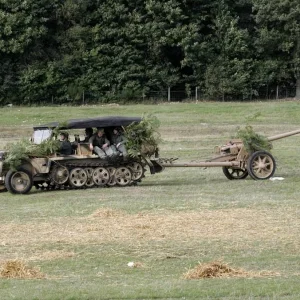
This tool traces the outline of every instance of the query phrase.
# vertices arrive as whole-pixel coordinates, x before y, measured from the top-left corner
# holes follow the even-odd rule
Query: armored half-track
[[[25,194],[29,192],[34,185],[38,189],[48,190],[57,189],[73,189],[97,187],[112,186],[118,185],[122,187],[136,184],[142,180],[146,169],[150,170],[151,174],[162,171],[162,167],[157,163],[157,159],[148,155],[140,154],[134,157],[129,156],[125,158],[120,156],[109,157],[102,159],[90,150],[89,143],[80,142],[80,140],[76,142],[76,147],[73,154],[69,155],[61,155],[58,153],[53,153],[44,157],[31,157],[22,161],[16,168],[10,169],[5,166],[5,152],[1,152],[0,157],[0,191],[7,190],[14,194]],[[105,130],[105,134],[109,137],[115,127],[122,127],[125,131],[127,126],[133,123],[139,123],[142,118],[132,117],[125,117],[112,116],[108,117],[103,117],[84,119],[78,119],[70,120],[61,125],[58,121],[47,124],[33,127],[32,143],[39,144],[48,139],[53,139],[55,130],[68,130],[69,132],[87,128],[97,128],[101,127]],[[152,154],[158,156],[158,148]]]

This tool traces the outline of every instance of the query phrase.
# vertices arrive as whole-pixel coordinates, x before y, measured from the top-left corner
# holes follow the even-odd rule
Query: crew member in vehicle
[[[74,152],[73,151],[72,145],[68,138],[68,133],[66,132],[61,132],[60,135],[60,149],[59,151],[61,155],[70,155]]]
[[[124,156],[122,157],[127,158],[128,154],[127,155],[127,150],[125,145],[127,141],[126,137],[124,136],[121,128],[114,128],[113,133],[111,139],[112,143],[112,147],[115,153],[121,155],[119,156]]]
[[[85,136],[84,140],[80,141],[80,142],[84,143],[88,143],[90,138],[92,137],[93,133],[93,128],[89,128],[91,127],[85,129]]]
[[[89,142],[89,146],[90,150],[97,154],[99,157],[99,158],[103,159],[107,157],[112,157],[114,153],[111,147],[110,148],[110,143],[108,139],[105,136],[105,134],[104,129],[100,128],[98,128],[96,133],[90,137]]]

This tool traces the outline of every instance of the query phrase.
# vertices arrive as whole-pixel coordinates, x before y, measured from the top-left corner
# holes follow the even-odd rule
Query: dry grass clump
[[[193,279],[214,278],[218,278],[241,277],[253,277],[274,276],[278,276],[278,273],[270,272],[261,272],[257,273],[253,272],[249,272],[242,269],[235,269],[229,266],[228,264],[217,261],[211,262],[202,264],[200,263],[194,268],[190,270],[183,275],[185,279]]]
[[[124,214],[124,212],[119,210],[115,210],[110,208],[101,208],[97,210],[90,216],[95,217],[108,218],[112,217],[116,217],[123,216]]]
[[[248,273],[243,270],[239,269],[234,269],[230,267],[226,264],[221,262],[216,261],[216,262],[205,263],[203,264],[199,263],[196,267],[190,270],[186,273],[184,274],[184,278],[187,279],[211,278],[230,277],[247,277]]]
[[[45,276],[43,273],[42,274],[38,268],[32,267],[27,266],[23,261],[19,260],[11,260],[4,262],[2,266],[0,268],[0,277],[3,278],[8,278],[29,279],[38,279],[45,278]]]

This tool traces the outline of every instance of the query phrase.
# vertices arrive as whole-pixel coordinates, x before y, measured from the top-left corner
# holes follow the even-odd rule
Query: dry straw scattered
[[[99,217],[103,218],[118,217],[123,216],[125,214],[124,212],[120,210],[116,210],[109,208],[101,208],[97,210],[90,216],[93,217]]]
[[[183,275],[185,279],[194,279],[217,278],[223,278],[238,277],[245,278],[262,277],[267,276],[265,277],[279,276],[279,273],[265,271],[261,272],[246,271],[243,269],[230,267],[228,264],[218,261],[213,261],[215,262],[203,263],[204,264],[199,263],[195,268],[189,270]]]
[[[271,246],[276,245],[277,250],[279,246],[283,248],[287,243],[294,254],[300,252],[299,239],[300,224],[299,219],[299,211],[293,208],[277,209],[259,209],[251,208],[221,209],[217,210],[202,209],[201,211],[173,211],[145,212],[134,214],[125,211],[108,208],[99,208],[87,216],[65,217],[54,217],[47,220],[30,220],[24,223],[14,222],[0,222],[0,244],[6,247],[6,251],[0,259],[5,260],[24,255],[24,247],[35,250],[30,252],[32,256],[36,257],[40,255],[48,259],[73,255],[69,253],[70,245],[79,244],[101,244],[115,242],[120,242],[140,248],[145,247],[150,242],[162,241],[172,243],[176,242],[188,244],[192,247],[200,241],[212,243],[216,241],[222,242],[228,251],[232,249],[238,250],[247,248],[258,241],[265,241],[258,246],[257,251],[263,251]],[[39,251],[39,244],[50,244],[69,245],[66,249],[58,253],[47,253],[48,258]]]
[[[31,267],[27,265],[23,261],[19,260],[10,260],[3,263],[0,269],[0,277],[3,278],[7,278],[28,279],[40,279],[45,278],[45,274],[41,273],[39,269],[35,267]]]

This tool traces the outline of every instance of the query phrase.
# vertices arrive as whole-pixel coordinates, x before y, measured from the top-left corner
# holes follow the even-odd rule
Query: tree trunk
[[[300,101],[300,78],[298,78],[296,82],[296,99],[299,99]]]

